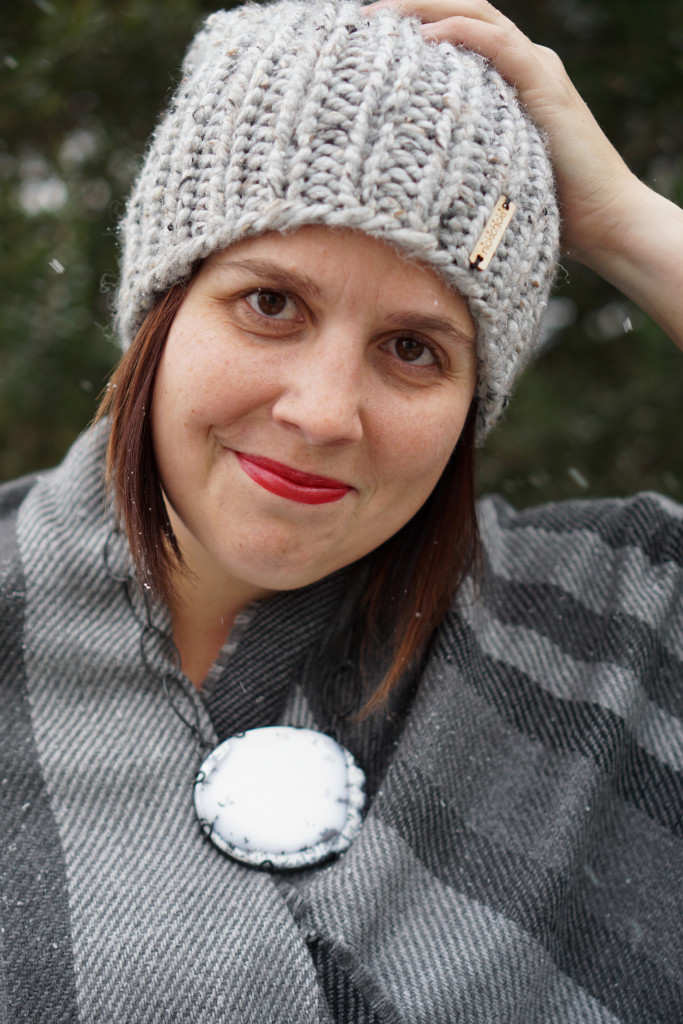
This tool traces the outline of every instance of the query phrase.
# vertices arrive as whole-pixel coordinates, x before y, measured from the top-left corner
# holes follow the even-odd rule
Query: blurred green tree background
[[[0,480],[54,464],[93,415],[98,396],[118,355],[109,326],[109,308],[117,271],[115,228],[150,132],[172,90],[183,51],[202,17],[218,5],[198,0],[24,0],[5,9],[0,27],[0,460]],[[683,403],[683,362],[661,331],[616,291],[580,267],[565,260],[548,316],[549,340],[539,360],[521,383],[505,423],[487,442],[480,459],[481,489],[500,491],[517,505],[558,497],[626,493],[652,487],[683,500],[683,454],[677,440],[677,419]],[[676,0],[503,0],[501,7],[535,40],[556,49],[607,133],[642,180],[683,204],[683,4]]]

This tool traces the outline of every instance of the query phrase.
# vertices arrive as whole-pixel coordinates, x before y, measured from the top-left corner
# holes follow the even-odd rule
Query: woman
[[[660,497],[548,507],[518,515],[496,500],[473,507],[472,450],[498,416],[533,345],[555,266],[559,220],[546,146],[506,83],[474,49],[496,65],[547,134],[553,157],[566,247],[637,301],[680,342],[682,213],[632,178],[576,95],[557,60],[481,0],[417,1],[409,21],[395,4],[282,3],[214,15],[192,45],[172,108],[156,134],[126,214],[117,319],[124,354],[97,423],[55,472],[2,489],[2,788],[7,840],[2,851],[4,971],[0,998],[5,1018],[42,1021],[475,1021],[558,1022],[674,1021],[683,1008],[680,895],[683,743],[681,720],[681,509]],[[219,815],[240,796],[229,790],[212,818],[192,812],[192,782],[200,802],[215,762],[205,752],[238,733],[271,725],[302,726],[340,740],[354,818],[359,819],[358,765],[366,775],[363,825],[320,837],[323,858],[297,871],[256,871],[283,843],[277,805],[249,807],[254,834],[226,841]],[[272,743],[249,770],[271,767]],[[328,769],[325,757],[299,779]]]

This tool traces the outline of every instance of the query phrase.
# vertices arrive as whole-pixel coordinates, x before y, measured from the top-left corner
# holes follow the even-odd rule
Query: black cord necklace
[[[193,713],[189,718],[174,698],[173,689],[187,697],[183,684],[180,654],[172,638],[152,622],[152,597],[144,591],[144,609],[140,640],[141,660],[147,672],[160,682],[162,691],[172,710],[196,740],[202,761],[193,784],[194,805],[201,830],[213,844],[234,859],[254,867],[275,871],[315,865],[346,849],[358,833],[362,823],[365,776],[350,752],[328,734],[289,726],[268,726],[236,734],[216,747],[202,732],[200,713],[196,702],[190,701]],[[111,566],[111,544],[120,534],[114,527],[106,538],[103,554],[105,569],[110,578],[122,586],[133,614],[140,619],[132,591],[140,585],[131,572],[117,573]],[[148,650],[152,640],[166,648],[170,667],[160,672]]]

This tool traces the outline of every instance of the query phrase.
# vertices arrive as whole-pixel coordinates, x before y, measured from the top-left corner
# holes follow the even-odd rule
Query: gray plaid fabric
[[[339,712],[355,677],[341,640],[357,576],[352,568],[301,591],[278,596],[256,608],[224,670],[200,698],[186,682],[175,695],[214,740],[253,725],[281,722],[335,729],[367,771],[371,801],[361,835],[338,861],[289,876],[261,874],[227,860],[202,837],[192,815],[191,788],[198,750],[145,664],[164,666],[168,654],[157,632],[147,630],[141,655],[143,601],[105,572],[103,550],[111,527],[101,487],[103,428],[80,439],[61,468],[0,490],[0,1022],[104,1024],[257,1024],[313,1022],[436,1024],[672,1024],[683,1019],[683,510],[660,497],[551,506],[520,514],[493,500],[480,506],[488,573],[478,593],[467,587],[437,636],[418,687],[408,678],[388,715],[359,726]],[[126,565],[123,544],[114,538],[109,566]],[[155,611],[153,622],[167,629],[166,615]]]

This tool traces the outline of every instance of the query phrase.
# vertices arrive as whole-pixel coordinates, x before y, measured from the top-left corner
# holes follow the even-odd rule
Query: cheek
[[[405,413],[391,421],[385,419],[378,431],[376,456],[383,465],[397,488],[411,489],[415,498],[415,489],[425,492],[422,501],[430,493],[444,469],[462,432],[468,411],[469,403],[465,395],[462,400],[451,403],[437,403],[436,408],[420,408],[411,413]]]
[[[208,335],[198,337],[181,332],[170,334],[159,368],[154,392],[153,421],[165,420],[169,430],[201,431],[247,412],[259,399],[266,386],[250,366],[224,343],[219,345]]]

